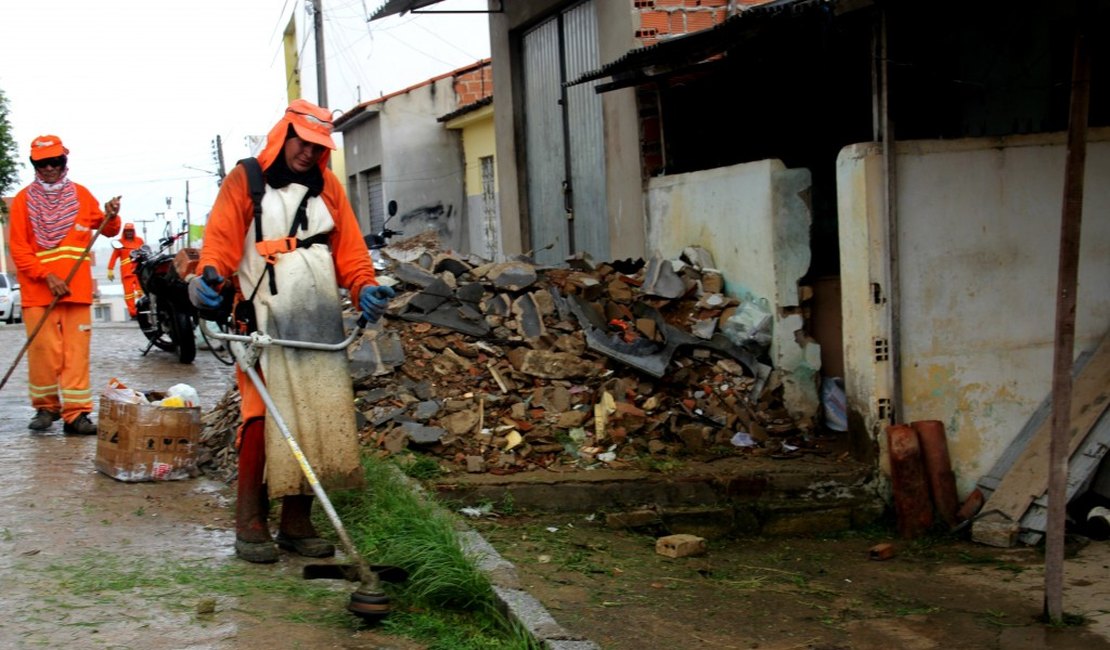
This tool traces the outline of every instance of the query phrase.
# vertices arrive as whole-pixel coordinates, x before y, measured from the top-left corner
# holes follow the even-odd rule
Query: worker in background
[[[268,135],[253,176],[243,160],[225,178],[208,219],[197,269],[217,275],[210,284],[203,276],[189,280],[190,301],[203,312],[220,310],[224,297],[214,286],[234,277],[237,321],[248,330],[264,332],[274,338],[327,343],[342,341],[344,332],[339,286],[346,288],[372,323],[382,316],[394,291],[377,284],[371,258],[342,183],[326,165],[333,149],[331,112],[299,98],[291,103]],[[236,555],[250,562],[275,562],[279,556],[268,526],[269,497],[283,499],[276,546],[310,558],[334,555],[334,545],[318,537],[310,518],[313,492],[276,424],[268,416],[259,392],[245,373],[236,367],[242,407],[238,437],[238,494],[236,510]],[[362,482],[360,455],[346,354],[271,346],[264,348],[257,367],[272,400],[326,489],[358,487]],[[252,175],[261,196],[257,206],[252,198]]]
[[[48,430],[57,419],[63,419],[65,434],[95,435],[98,429],[89,416],[93,409],[89,370],[91,330],[92,278],[87,252],[93,237],[105,218],[101,233],[111,237],[119,233],[120,196],[109,199],[102,210],[90,191],[67,177],[68,150],[56,135],[43,135],[32,140],[30,157],[36,178],[15,196],[10,211],[10,251],[22,290],[24,323],[28,336],[34,335],[27,348],[29,392],[32,406],[37,410],[28,427],[37,431]]]
[[[107,267],[108,281],[114,281],[115,277],[114,266],[119,259],[121,281],[125,303],[130,316],[133,320],[137,317],[136,300],[143,295],[131,256],[131,251],[136,250],[144,244],[144,240],[136,235],[134,224],[125,222],[122,234],[109,260]]]

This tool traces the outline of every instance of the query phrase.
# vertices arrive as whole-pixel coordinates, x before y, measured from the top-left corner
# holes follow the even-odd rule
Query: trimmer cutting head
[[[386,617],[391,611],[390,599],[382,592],[373,593],[361,587],[351,594],[347,608],[349,612],[369,622],[376,622]]]
[[[359,588],[351,594],[347,608],[349,612],[369,622],[375,622],[384,618],[391,612],[390,598],[381,591],[368,584],[360,579],[360,567],[352,564],[310,564],[303,567],[303,578],[308,579],[341,579],[360,583]],[[378,580],[393,583],[402,582],[408,578],[408,572],[399,567],[383,565],[373,565],[368,568]]]

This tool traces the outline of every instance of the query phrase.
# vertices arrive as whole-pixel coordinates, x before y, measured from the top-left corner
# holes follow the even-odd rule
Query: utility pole
[[[146,224],[156,221],[153,219],[134,219],[135,222],[142,224],[143,236],[144,242],[147,238],[147,228]]]
[[[217,135],[213,144],[213,156],[217,166],[218,186],[222,184],[222,182],[226,175],[222,147],[222,140],[220,135]]]
[[[312,0],[313,11],[316,57],[316,67],[318,94],[318,105],[327,108],[327,98],[326,75],[324,45],[324,34],[322,0]]]
[[[185,209],[186,225],[186,247],[191,247],[192,243],[191,238],[191,220],[189,194],[189,181],[186,179],[185,188],[185,203],[186,211]]]

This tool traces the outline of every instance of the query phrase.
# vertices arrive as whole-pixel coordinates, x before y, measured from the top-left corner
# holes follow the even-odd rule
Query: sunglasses
[[[48,167],[57,167],[64,168],[66,165],[67,157],[63,155],[39,160],[33,160],[32,163],[36,169],[42,169]]]

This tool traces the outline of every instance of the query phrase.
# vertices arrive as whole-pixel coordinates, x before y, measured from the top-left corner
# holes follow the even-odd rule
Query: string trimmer
[[[257,331],[247,335],[225,333],[212,330],[208,321],[202,321],[205,334],[214,339],[227,341],[238,365],[254,384],[266,407],[268,414],[289,446],[303,473],[333,526],[352,565],[309,565],[304,568],[304,577],[308,579],[323,578],[337,578],[360,582],[359,587],[351,595],[347,609],[353,614],[367,620],[379,620],[390,613],[390,600],[381,588],[381,580],[399,581],[408,577],[404,570],[396,567],[370,566],[357,550],[309,462],[279,412],[255,367],[263,349],[270,346],[278,346],[325,351],[343,351],[360,335],[366,323],[363,316],[345,340],[335,344],[276,339]]]

